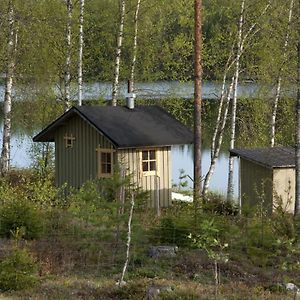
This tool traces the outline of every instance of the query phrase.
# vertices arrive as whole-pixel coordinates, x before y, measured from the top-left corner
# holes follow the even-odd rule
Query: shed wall
[[[294,212],[295,196],[295,169],[293,168],[279,168],[273,170],[273,176],[274,194],[273,203],[276,205],[278,201],[279,196],[282,201],[283,208],[287,210],[288,212],[292,213]]]
[[[55,136],[55,144],[56,148],[55,155],[56,183],[59,187],[60,186],[67,182],[73,187],[78,188],[86,181],[97,177],[97,161],[96,148],[100,146],[102,148],[112,149],[113,147],[112,143],[105,137],[99,134],[96,130],[80,117],[76,115],[57,130]],[[73,148],[66,148],[64,139],[65,135],[71,135],[75,138]]]
[[[261,200],[264,199],[264,205],[268,212],[272,212],[272,204],[273,186],[272,182],[273,178],[273,170],[254,163],[246,159],[240,158],[240,162],[241,166],[240,171],[240,180],[242,203],[242,207],[246,204],[253,206],[261,203]]]
[[[152,207],[157,207],[157,202],[159,201],[161,207],[167,207],[171,205],[171,147],[162,147],[156,149],[157,161],[157,171],[155,175],[150,175],[144,176],[141,167],[142,166],[141,159],[141,149],[130,149],[118,150],[118,161],[126,170],[127,175],[132,175],[133,180],[140,187],[144,190],[150,192],[150,201],[149,205]]]

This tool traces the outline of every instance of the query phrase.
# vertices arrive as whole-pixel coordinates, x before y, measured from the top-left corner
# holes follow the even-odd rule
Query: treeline
[[[193,75],[193,0],[149,0],[141,1],[138,25],[136,75],[136,81],[174,80],[191,80]],[[0,2],[1,24],[0,43],[6,46],[8,35],[8,12],[9,2],[13,2],[18,33],[18,41],[16,55],[16,77],[19,81],[48,82],[60,84],[64,79],[66,50],[66,29],[68,18],[66,0],[5,0]],[[293,14],[290,31],[290,39],[286,50],[284,46],[288,20],[289,6],[285,0],[256,0],[247,2],[245,9],[245,19],[244,34],[256,22],[256,28],[247,38],[241,63],[241,79],[260,80],[275,84],[279,70],[284,73],[283,80],[288,83],[294,77],[297,34],[295,26],[296,13]],[[85,2],[84,25],[83,76],[85,81],[112,81],[114,74],[115,52],[119,21],[119,0],[90,0]],[[203,57],[204,79],[217,80],[222,77],[228,58],[236,43],[240,8],[240,2],[232,0],[203,0],[204,23],[203,28]],[[126,9],[120,71],[120,80],[129,79],[131,66],[134,32],[134,14],[137,0],[126,0]],[[79,1],[72,1],[71,68],[71,81],[76,82],[78,58],[79,12]],[[0,67],[1,74],[6,72],[7,50],[5,46],[0,49],[1,62]],[[263,13],[268,2],[271,2],[267,12]],[[284,60],[288,60],[288,64],[284,64]]]

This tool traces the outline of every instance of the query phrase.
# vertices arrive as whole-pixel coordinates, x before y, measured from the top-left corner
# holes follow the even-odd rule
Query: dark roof
[[[268,148],[246,149],[233,149],[229,151],[232,156],[237,156],[250,161],[260,164],[269,168],[278,168],[295,167],[295,148],[289,147],[272,147]]]
[[[189,144],[193,142],[193,134],[187,127],[178,121],[163,109],[157,106],[137,106],[133,109],[119,106],[115,107],[109,106],[82,106],[72,108],[61,116],[33,138],[34,142],[41,142],[54,141],[54,134],[57,128],[65,123],[69,119],[75,115],[79,115],[99,132],[104,135],[118,148],[127,148],[149,146],[164,146],[184,144]]]

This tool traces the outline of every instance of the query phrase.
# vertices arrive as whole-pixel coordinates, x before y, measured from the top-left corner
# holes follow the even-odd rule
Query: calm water
[[[193,82],[163,81],[157,81],[159,82],[136,83],[135,86],[135,91],[139,99],[156,99],[174,97],[188,99],[193,98],[194,87],[193,86]],[[111,83],[102,83],[97,82],[93,83],[85,83],[83,87],[83,97],[85,100],[102,98],[105,99],[111,99]],[[241,97],[245,97],[249,98],[256,97],[265,92],[258,84],[251,82],[239,83],[238,96]],[[204,81],[202,88],[202,95],[203,99],[218,99],[220,95],[221,87],[220,82]],[[36,87],[32,86],[28,85],[20,85],[14,92],[14,99],[21,100],[27,97],[32,98],[32,92]],[[120,88],[119,97],[125,99],[127,92],[127,83],[121,81]],[[77,98],[77,88],[74,84],[71,90],[71,98],[76,101]],[[3,101],[4,95],[4,86],[0,84],[0,101]],[[59,96],[58,89],[54,89],[55,93]]]

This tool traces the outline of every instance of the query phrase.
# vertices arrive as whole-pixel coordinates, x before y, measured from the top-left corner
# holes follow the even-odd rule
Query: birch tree
[[[80,7],[79,26],[79,42],[78,61],[78,105],[81,106],[82,104],[82,99],[83,77],[82,73],[83,65],[83,46],[84,40],[83,42],[83,37],[84,31],[83,33],[84,15],[84,6],[85,2],[84,0],[80,0]]]
[[[130,93],[134,92],[135,67],[136,63],[137,55],[137,48],[138,30],[138,19],[141,1],[142,0],[137,0],[136,8],[134,18],[134,31],[133,48],[132,61],[131,65],[130,78],[130,82],[128,92]]]
[[[121,51],[123,39],[124,26],[125,18],[125,11],[126,5],[125,0],[120,0],[120,22],[118,34],[117,39],[116,55],[115,60],[114,77],[112,89],[112,106],[116,106],[117,104],[117,98],[119,86],[119,77],[120,69],[121,55]]]
[[[297,216],[300,214],[300,42],[298,39],[297,48],[297,56],[298,61],[297,70],[297,92],[296,113],[296,142],[295,173],[295,200],[294,215]],[[297,26],[298,36],[299,38],[300,30],[300,9],[298,12],[298,19]],[[299,3],[299,8],[300,6],[300,1],[298,1]]]
[[[201,113],[202,97],[201,93],[202,75],[202,65],[201,61],[202,53],[201,54],[202,48],[202,0],[194,0],[194,197],[195,213],[195,217],[197,216],[197,212],[200,204],[201,188],[201,138],[202,134],[201,129]]]
[[[291,0],[289,8],[289,12],[287,29],[284,42],[283,51],[283,60],[282,64],[279,69],[277,80],[276,92],[275,97],[273,104],[273,106],[271,118],[271,132],[270,143],[271,147],[274,147],[275,143],[275,134],[276,120],[278,104],[280,97],[281,93],[282,77],[282,71],[287,59],[287,49],[289,41],[291,23],[292,19],[294,0]]]
[[[233,87],[233,95],[231,115],[231,119],[230,142],[230,149],[234,149],[235,144],[236,117],[237,99],[238,84],[240,69],[240,59],[242,52],[242,35],[244,23],[245,4],[245,0],[242,0],[240,18],[238,27],[237,50],[235,64],[234,84]],[[234,158],[230,155],[229,160],[228,180],[227,197],[228,201],[232,200],[233,192],[233,176],[234,162]]]
[[[12,95],[14,74],[15,68],[15,57],[17,46],[17,29],[15,25],[15,17],[13,0],[8,1],[9,6],[8,11],[8,38],[7,42],[6,65],[5,88],[4,103],[3,114],[4,112],[3,133],[3,138],[1,156],[1,164],[0,168],[1,170],[1,174],[4,175],[8,172],[10,168],[10,164],[11,124]]]
[[[71,73],[71,45],[72,25],[72,19],[73,5],[72,0],[65,0],[66,5],[67,9],[67,13],[68,17],[67,16],[66,33],[66,37],[65,35],[66,43],[66,56],[65,65],[64,86],[65,88],[64,93],[64,97],[65,111],[66,111],[71,107],[70,96]]]

